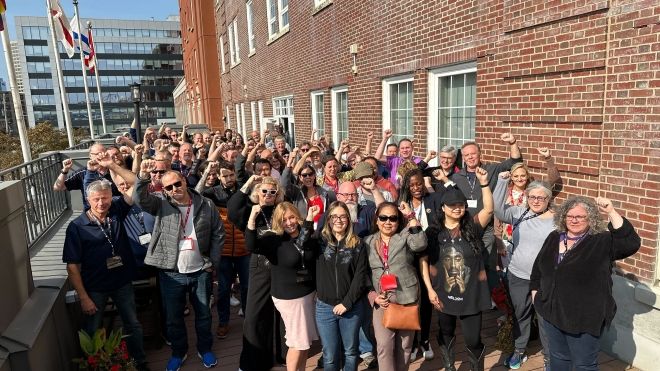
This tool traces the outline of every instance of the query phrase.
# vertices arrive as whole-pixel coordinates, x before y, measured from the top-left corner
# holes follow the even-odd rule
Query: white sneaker
[[[239,308],[238,315],[241,317],[245,316],[244,315],[242,308],[240,310]]]
[[[425,344],[422,344],[421,348],[423,351],[423,356],[425,360],[430,360],[434,359],[434,353],[430,344],[430,342],[426,342]]]
[[[418,347],[414,347],[411,352],[410,357],[410,362],[412,362],[417,359],[418,349]]]
[[[239,300],[232,295],[230,298],[230,305],[233,306],[237,306],[241,304],[240,300]]]

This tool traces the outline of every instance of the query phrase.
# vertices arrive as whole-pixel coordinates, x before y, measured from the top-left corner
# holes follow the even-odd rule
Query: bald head
[[[105,147],[103,144],[99,143],[94,143],[89,149],[89,158],[92,159],[96,159],[96,155],[100,153],[105,152]]]
[[[357,191],[355,185],[351,182],[344,182],[339,185],[337,196],[337,200],[343,202],[347,204],[356,204],[357,200]]]

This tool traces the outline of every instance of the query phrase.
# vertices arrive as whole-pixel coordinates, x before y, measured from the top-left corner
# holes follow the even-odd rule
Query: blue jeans
[[[318,332],[322,341],[323,351],[324,371],[337,371],[341,369],[342,356],[341,345],[343,344],[344,365],[343,370],[348,371],[353,371],[357,370],[358,360],[358,334],[361,322],[363,309],[362,301],[358,301],[353,307],[341,316],[338,316],[333,313],[333,306],[317,300],[316,305],[316,320]]]
[[[186,327],[184,321],[184,311],[187,295],[195,312],[195,326],[197,337],[197,349],[200,354],[211,351],[213,339],[211,330],[212,318],[210,309],[211,281],[211,273],[201,270],[194,273],[185,274],[168,271],[160,271],[160,278],[161,292],[165,308],[166,316],[167,338],[171,341],[172,357],[182,357],[187,354],[188,346]]]
[[[372,320],[373,312],[366,295],[361,299],[362,303],[362,308],[361,321],[359,335],[359,352],[361,356],[367,353],[371,353],[371,355],[375,356],[374,351],[375,338],[372,332]]]
[[[599,370],[597,359],[600,349],[599,337],[594,336],[588,333],[572,334],[563,331],[556,327],[544,319],[542,325],[544,328],[548,343],[550,362],[550,369],[554,371],[570,371],[574,368],[576,371]]]
[[[131,282],[114,291],[104,293],[96,292],[88,292],[88,295],[97,307],[97,312],[92,315],[84,315],[83,320],[83,330],[93,337],[95,331],[100,327],[103,319],[104,312],[108,298],[112,298],[122,320],[123,326],[122,334],[127,336],[126,343],[130,354],[135,360],[138,365],[147,361],[143,347],[143,333],[141,325],[137,318],[133,287]]]
[[[247,300],[247,296],[249,280],[249,266],[251,255],[236,257],[223,256],[220,261],[218,276],[219,283],[218,288],[218,299],[217,310],[220,325],[227,325],[230,317],[230,306],[231,286],[237,273],[240,281],[241,295],[241,307],[244,313]]]

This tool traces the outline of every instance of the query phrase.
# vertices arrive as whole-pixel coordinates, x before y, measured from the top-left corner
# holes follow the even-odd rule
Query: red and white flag
[[[64,47],[69,58],[73,57],[75,53],[74,43],[72,33],[70,28],[70,24],[63,10],[60,5],[59,0],[52,0],[51,7],[50,11],[54,21],[54,26],[56,35],[58,40],[61,41]]]
[[[88,36],[89,54],[85,54],[85,64],[87,68],[91,73],[95,73],[95,69],[96,59],[94,44],[93,43],[92,32],[91,27],[88,31]]]

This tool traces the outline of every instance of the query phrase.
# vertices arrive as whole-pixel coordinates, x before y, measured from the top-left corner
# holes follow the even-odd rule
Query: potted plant
[[[127,370],[133,371],[136,370],[134,362],[128,353],[126,343],[122,338],[122,330],[112,331],[107,338],[105,329],[101,328],[96,331],[91,338],[85,331],[81,330],[78,332],[81,349],[83,350],[84,356],[73,360],[78,364],[78,370],[108,370],[112,371]]]

